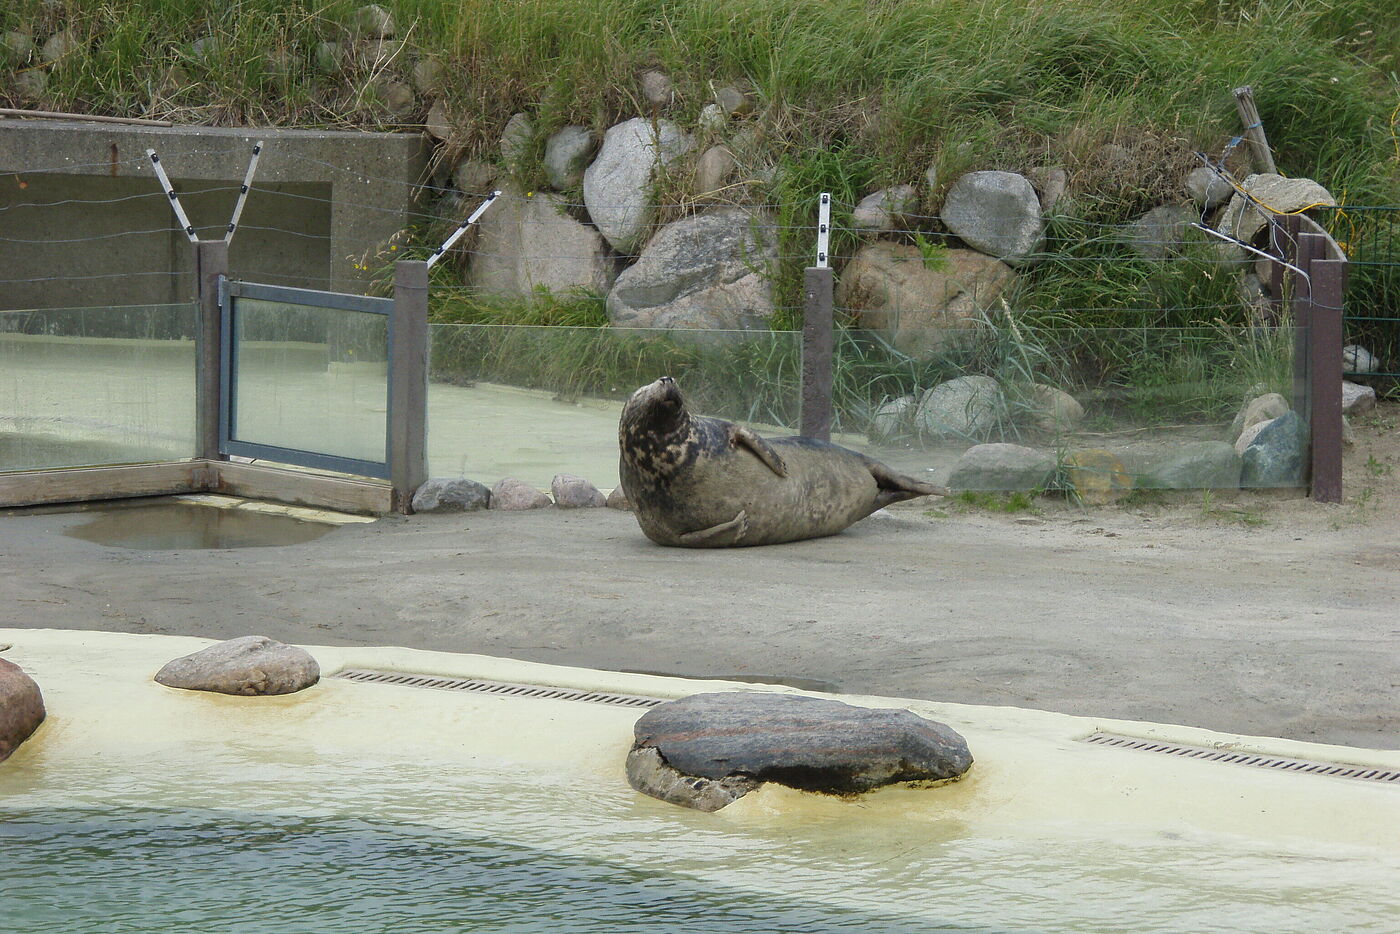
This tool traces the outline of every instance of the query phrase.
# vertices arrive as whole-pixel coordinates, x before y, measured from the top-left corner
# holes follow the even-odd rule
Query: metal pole
[[[497,198],[502,194],[502,190],[496,190],[487,198],[476,209],[466,220],[459,224],[456,230],[432,253],[426,262],[429,268],[439,260],[466,232],[484,213]]]
[[[828,267],[809,267],[804,270],[804,309],[801,390],[801,436],[828,441],[833,417],[833,351],[834,347],[833,270]]]
[[[412,497],[428,476],[426,445],[427,418],[426,413],[429,355],[428,302],[429,262],[403,259],[395,264],[394,285],[394,306],[390,321],[390,344],[391,348],[388,417],[389,470],[395,511],[410,514]]]
[[[1309,338],[1311,470],[1311,497],[1318,502],[1341,503],[1343,498],[1342,458],[1343,432],[1341,355],[1343,343],[1343,300],[1348,263],[1344,258],[1314,259],[1311,268],[1312,281]],[[1318,241],[1316,249],[1324,256],[1326,236],[1312,233],[1303,236]]]
[[[196,275],[198,286],[198,316],[196,332],[196,455],[208,460],[220,460],[220,407],[222,392],[222,369],[221,336],[224,311],[221,300],[220,282],[228,275],[228,244],[224,240],[195,242]]]
[[[254,144],[250,161],[234,207],[233,213],[227,227],[224,241],[231,241],[235,232],[246,202],[256,171],[263,144],[259,141]]]

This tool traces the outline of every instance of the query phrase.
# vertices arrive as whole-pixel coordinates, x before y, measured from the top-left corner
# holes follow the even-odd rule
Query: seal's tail
[[[877,509],[890,504],[928,495],[947,495],[948,490],[944,487],[924,482],[897,472],[881,462],[869,459],[870,470],[878,485]]]

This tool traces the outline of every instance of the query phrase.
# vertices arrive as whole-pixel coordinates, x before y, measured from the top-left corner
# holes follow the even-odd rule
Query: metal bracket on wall
[[[160,158],[154,149],[147,149],[146,153],[179,222],[183,231],[191,242],[195,244],[202,242],[183,207],[180,202],[178,195],[163,166]],[[252,154],[231,218],[227,225],[223,242],[227,243],[231,241],[244,208],[256,171],[263,145],[263,141],[256,141],[253,145]]]

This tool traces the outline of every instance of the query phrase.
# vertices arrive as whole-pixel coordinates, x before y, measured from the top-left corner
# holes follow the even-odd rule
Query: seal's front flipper
[[[897,472],[881,462],[869,458],[868,463],[870,471],[877,483],[878,488],[876,509],[890,504],[927,495],[947,495],[948,490],[944,487],[924,482]]]
[[[749,429],[741,426],[734,426],[731,435],[731,444],[737,447],[742,446],[748,449],[779,477],[787,477],[787,471],[785,462],[770,443]]]
[[[733,520],[704,529],[678,535],[678,544],[685,547],[723,547],[741,544],[742,538],[748,533],[748,519],[745,511],[741,510]]]

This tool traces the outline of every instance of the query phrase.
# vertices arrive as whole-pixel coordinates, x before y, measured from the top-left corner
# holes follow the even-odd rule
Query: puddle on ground
[[[747,683],[782,685],[806,691],[821,693],[841,693],[837,683],[822,680],[798,677],[758,674],[741,674],[693,675],[659,671],[622,669],[623,673],[650,675],[695,680],[714,680]]]
[[[336,525],[234,508],[225,508],[181,502],[169,502],[149,505],[116,507],[105,510],[96,518],[67,530],[66,535],[108,546],[144,550],[176,550],[225,549],[290,545],[314,540],[335,529]]]

